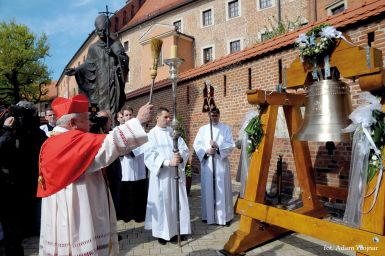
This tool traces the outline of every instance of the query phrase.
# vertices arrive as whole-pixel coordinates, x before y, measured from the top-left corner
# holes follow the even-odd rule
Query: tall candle
[[[171,45],[171,58],[177,58],[177,45]]]

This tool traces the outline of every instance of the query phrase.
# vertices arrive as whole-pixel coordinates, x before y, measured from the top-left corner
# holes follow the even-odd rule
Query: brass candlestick
[[[176,57],[174,58],[166,59],[165,62],[169,67],[170,69],[169,73],[170,75],[169,79],[171,80],[172,84],[173,108],[173,119],[171,125],[173,129],[172,137],[173,139],[173,153],[179,153],[178,145],[178,141],[180,136],[179,127],[179,123],[177,119],[176,110],[176,99],[177,91],[176,93],[177,83],[179,79],[178,74],[178,67],[182,64],[184,60]],[[179,179],[180,179],[179,175],[178,166],[175,166],[175,177],[174,177],[176,184],[176,201],[177,223],[177,228],[178,246],[181,247],[180,224],[180,215],[179,208],[180,210],[179,195]]]

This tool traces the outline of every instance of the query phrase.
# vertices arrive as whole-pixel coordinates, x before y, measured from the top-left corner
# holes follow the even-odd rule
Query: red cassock
[[[47,197],[61,190],[73,182],[82,175],[92,162],[101,146],[106,136],[105,134],[92,134],[76,130],[72,130],[49,138],[43,145],[40,154],[40,159],[39,182],[37,192],[37,197]]]

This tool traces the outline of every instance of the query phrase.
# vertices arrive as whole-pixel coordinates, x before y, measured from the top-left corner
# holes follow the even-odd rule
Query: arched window
[[[134,5],[131,5],[131,19],[134,15]]]
[[[117,17],[115,17],[115,32],[118,32],[119,24],[119,18]]]
[[[124,9],[123,14],[123,24],[124,26],[127,22],[127,13]]]

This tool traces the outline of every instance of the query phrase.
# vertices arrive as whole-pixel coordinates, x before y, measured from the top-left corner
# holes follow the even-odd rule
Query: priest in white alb
[[[110,192],[101,170],[110,164],[121,155],[129,153],[132,149],[141,145],[147,141],[147,136],[141,124],[150,120],[152,105],[147,104],[139,110],[137,117],[117,127],[110,134],[92,134],[88,132],[90,127],[88,108],[89,102],[86,96],[78,95],[70,99],[56,98],[52,103],[52,107],[58,119],[57,124],[50,136],[42,146],[40,156],[39,182],[37,196],[42,198],[41,228],[39,250],[39,255],[118,255],[119,249],[115,211]]]
[[[235,146],[232,135],[231,128],[227,125],[219,122],[220,116],[220,112],[218,108],[213,108],[209,116],[212,121],[213,138],[211,140],[210,124],[205,125],[200,128],[195,139],[193,146],[196,153],[201,163],[201,208],[202,220],[208,224],[229,225],[234,216],[230,170],[230,163],[228,158]],[[215,196],[213,188],[213,173],[215,176]],[[212,159],[214,157],[215,165],[215,175],[213,170]]]
[[[178,143],[179,153],[173,153],[173,140],[171,136],[172,130],[169,126],[171,120],[169,111],[162,107],[157,110],[157,121],[156,125],[148,134],[148,143],[146,144],[145,159],[145,163],[150,172],[149,188],[145,224],[145,229],[152,230],[152,235],[157,238],[160,244],[165,245],[168,241],[176,239],[177,233],[176,183],[175,176],[175,169],[177,165],[180,178],[179,183],[180,225],[181,241],[187,240],[187,235],[191,233],[190,214],[186,188],[184,168],[188,160],[189,151],[183,139],[180,136]]]

